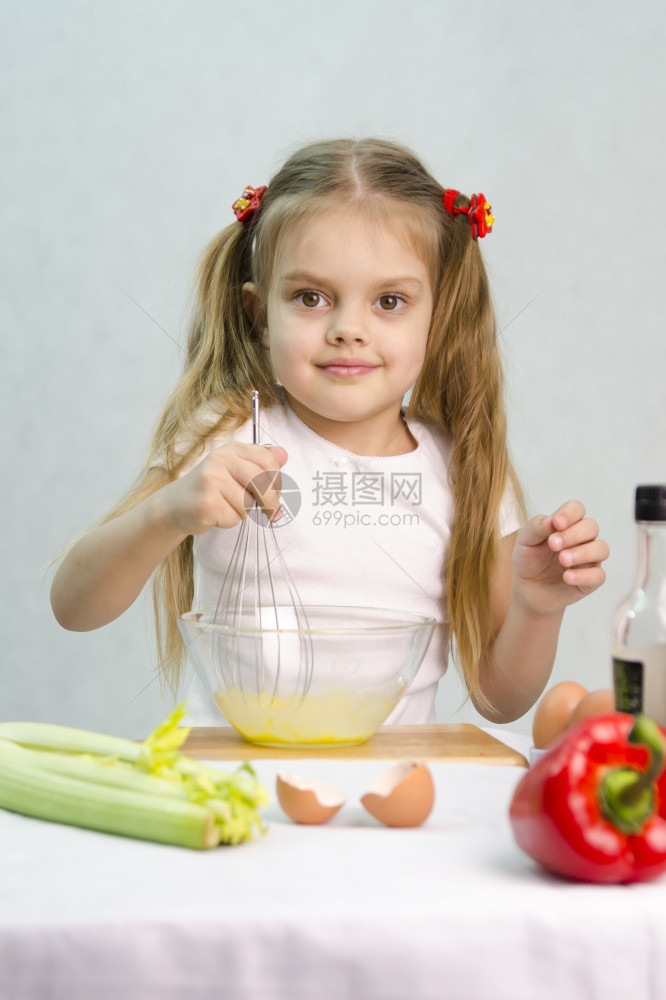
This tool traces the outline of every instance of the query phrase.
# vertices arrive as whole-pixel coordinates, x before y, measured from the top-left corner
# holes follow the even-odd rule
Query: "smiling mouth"
[[[351,377],[369,374],[378,368],[378,365],[357,359],[336,359],[325,363],[319,364],[316,367],[328,374],[334,375],[340,377]]]

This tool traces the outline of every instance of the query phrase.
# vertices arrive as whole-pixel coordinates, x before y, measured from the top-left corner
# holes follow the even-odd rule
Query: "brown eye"
[[[303,305],[309,308],[315,308],[321,304],[321,296],[319,293],[311,291],[307,291],[300,294],[299,299]]]
[[[378,301],[381,309],[385,311],[392,311],[396,309],[401,301],[397,295],[385,294],[380,297]]]

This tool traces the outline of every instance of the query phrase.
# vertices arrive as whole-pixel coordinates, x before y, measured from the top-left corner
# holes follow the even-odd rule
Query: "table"
[[[364,811],[358,800],[388,763],[375,757],[296,757],[292,759],[254,756],[258,776],[272,793],[277,771],[287,769],[346,789],[349,803],[324,827],[296,827],[273,800],[266,814],[271,828],[266,836],[243,846],[200,853],[60,826],[0,811],[0,997],[4,1000],[238,1000],[367,1000],[602,1000],[655,1000],[666,996],[666,880],[630,887],[598,887],[564,883],[539,870],[514,844],[506,816],[511,794],[524,769],[517,764],[430,761],[438,799],[426,825],[413,830],[385,829]]]

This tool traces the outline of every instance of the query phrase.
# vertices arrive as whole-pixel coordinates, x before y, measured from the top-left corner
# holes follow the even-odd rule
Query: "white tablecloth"
[[[662,1000],[666,995],[666,880],[630,887],[598,887],[565,883],[540,871],[513,843],[506,815],[521,768],[444,763],[431,765],[438,796],[433,814],[421,829],[384,829],[362,809],[358,799],[389,764],[374,761],[268,760],[257,762],[259,776],[272,793],[278,769],[315,777],[347,790],[350,801],[326,827],[292,825],[274,801],[266,813],[271,826],[267,836],[243,846],[199,853],[44,823],[0,811],[0,999],[5,1000],[274,1000],[353,1000],[360,997],[387,1000],[610,1000],[617,998]]]

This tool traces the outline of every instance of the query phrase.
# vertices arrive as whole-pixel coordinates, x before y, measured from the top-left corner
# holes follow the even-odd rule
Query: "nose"
[[[328,343],[341,345],[346,344],[366,344],[369,340],[369,334],[366,325],[363,321],[358,310],[353,308],[338,309],[333,313],[326,337]]]

